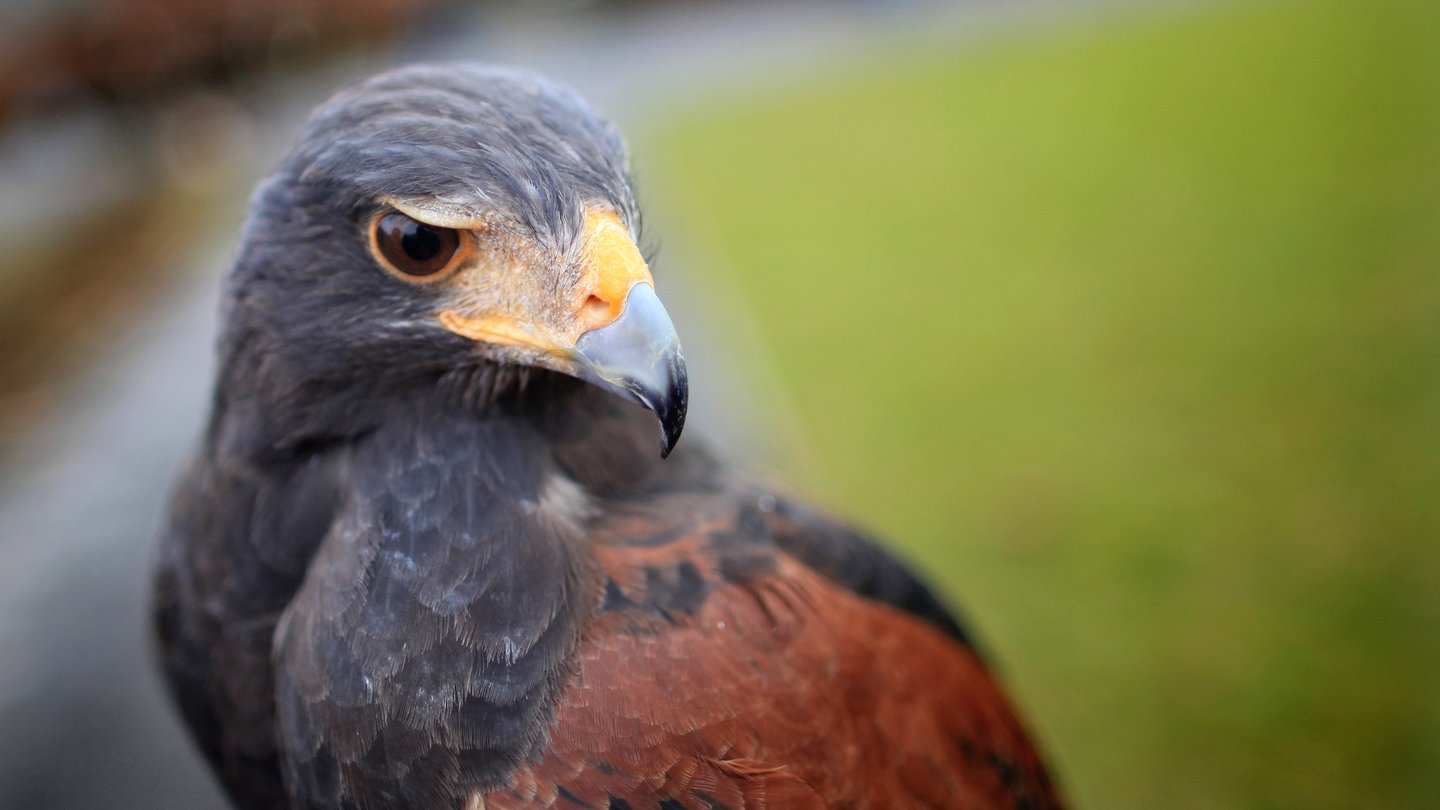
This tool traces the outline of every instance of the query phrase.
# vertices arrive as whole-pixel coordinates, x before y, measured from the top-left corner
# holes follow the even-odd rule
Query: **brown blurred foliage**
[[[300,58],[387,39],[431,4],[434,0],[91,0],[81,6],[45,16],[32,26],[0,35],[0,123],[25,110],[49,107],[85,95],[128,101],[148,101],[197,82],[222,79],[262,62]]]

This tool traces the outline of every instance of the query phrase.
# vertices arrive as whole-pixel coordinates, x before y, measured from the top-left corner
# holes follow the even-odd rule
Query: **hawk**
[[[339,92],[312,115],[293,148],[255,194],[226,290],[212,413],[198,453],[179,478],[161,545],[154,606],[163,666],[186,723],[238,808],[466,809],[528,807],[591,808],[1060,807],[1060,800],[1021,722],[952,615],[902,564],[863,534],[728,469],[692,442],[675,448],[686,416],[687,377],[679,340],[636,239],[640,220],[621,134],[573,91],[528,72],[467,64],[396,69]]]

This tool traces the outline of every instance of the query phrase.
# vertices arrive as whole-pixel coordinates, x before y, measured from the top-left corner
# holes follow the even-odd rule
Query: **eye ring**
[[[462,231],[428,224],[393,209],[379,213],[371,222],[369,232],[371,250],[380,264],[393,274],[410,283],[431,283],[445,277],[458,266],[469,252],[470,241]]]

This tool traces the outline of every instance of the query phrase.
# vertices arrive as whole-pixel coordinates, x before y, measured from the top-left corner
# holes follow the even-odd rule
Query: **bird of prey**
[[[161,547],[154,605],[164,671],[195,739],[240,809],[469,810],[524,807],[588,808],[1059,807],[1061,802],[1023,726],[955,620],[922,583],[866,536],[727,469],[692,443],[674,448],[686,415],[687,379],[679,341],[636,240],[640,219],[618,130],[569,89],[517,69],[444,64],[395,69],[340,92],[313,113],[292,151],[256,192],[226,289],[212,414],[198,454],[179,478]]]

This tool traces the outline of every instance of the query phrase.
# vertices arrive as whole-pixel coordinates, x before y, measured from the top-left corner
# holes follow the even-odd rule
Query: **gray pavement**
[[[145,594],[152,543],[170,479],[199,431],[208,394],[214,301],[236,227],[234,213],[223,216],[184,253],[176,280],[148,304],[148,313],[116,334],[81,377],[65,382],[59,404],[7,462],[0,486],[0,810],[39,808],[203,808],[224,806],[169,710],[146,652]],[[450,21],[446,33],[424,32],[398,50],[252,88],[264,110],[236,173],[253,181],[273,159],[304,112],[337,84],[387,63],[436,58],[480,58],[532,66],[576,86],[634,131],[669,108],[727,94],[761,93],[872,55],[896,41],[937,48],[961,47],[977,31],[1053,15],[1054,2],[966,2],[962,3],[878,2],[826,6],[790,4],[689,4],[605,14],[522,14],[519,8],[474,12]],[[667,241],[661,280],[686,340],[697,398],[687,439],[706,434],[742,457],[764,457],[770,444],[753,441],[761,407],[773,423],[780,389],[764,381],[762,354],[747,338],[742,313],[715,308],[715,300],[735,300],[680,268],[692,257],[685,247]],[[747,395],[720,397],[721,381],[738,378],[727,362],[747,364]],[[238,187],[223,194],[218,210],[234,212],[246,191]],[[45,178],[30,178],[32,193],[45,195]],[[664,233],[664,215],[654,211],[655,231]],[[708,340],[726,323],[725,341]],[[14,175],[13,167],[0,166],[0,178]]]

